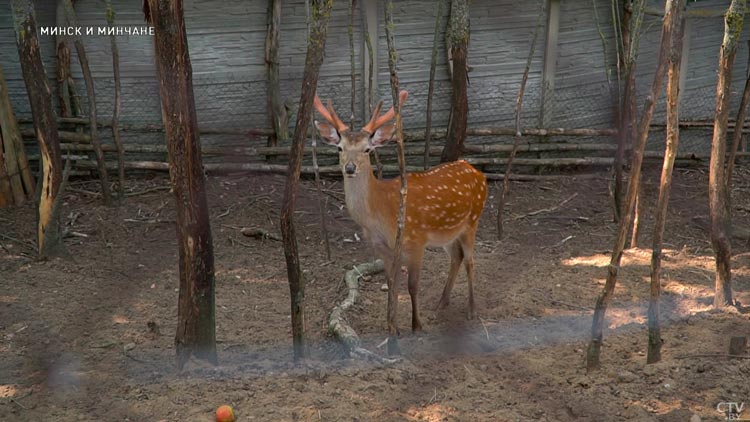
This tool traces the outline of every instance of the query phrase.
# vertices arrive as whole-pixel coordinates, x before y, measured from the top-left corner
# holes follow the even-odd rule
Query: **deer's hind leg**
[[[423,251],[412,251],[408,259],[408,290],[411,298],[412,310],[412,331],[417,332],[421,331],[422,327],[419,315],[418,297],[419,289],[420,274],[422,265],[423,255]]]
[[[459,269],[464,258],[464,253],[458,238],[444,248],[451,258],[450,268],[448,278],[440,300],[437,306],[437,309],[441,309],[447,307],[450,301],[450,295],[456,279]]]
[[[474,269],[474,245],[477,227],[473,227],[461,235],[457,241],[460,245],[464,258],[463,262],[467,273],[469,302],[468,306],[467,319],[472,320],[475,316],[474,292],[473,288],[475,272]]]

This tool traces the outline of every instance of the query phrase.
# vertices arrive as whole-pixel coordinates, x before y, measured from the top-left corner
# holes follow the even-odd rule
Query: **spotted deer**
[[[403,232],[402,261],[408,269],[408,286],[412,307],[412,331],[419,331],[422,327],[418,310],[418,288],[425,246],[441,246],[451,257],[449,276],[437,308],[447,307],[460,265],[464,264],[468,280],[468,318],[473,320],[475,310],[473,286],[474,280],[474,245],[476,232],[487,194],[486,177],[464,160],[442,164],[427,171],[407,174],[406,217]],[[315,121],[315,125],[325,142],[338,147],[341,168],[344,178],[345,202],[351,218],[362,227],[364,236],[371,242],[377,257],[383,260],[390,279],[394,255],[400,199],[400,178],[381,180],[374,176],[369,153],[391,141],[395,127],[388,123],[396,116],[393,107],[380,117],[382,101],[377,105],[369,122],[358,131],[352,131],[336,114],[330,101],[325,108],[316,94],[314,106],[325,122]],[[398,333],[395,323],[396,296],[392,322],[389,315],[389,332]],[[398,101],[403,104],[409,94],[401,90]]]

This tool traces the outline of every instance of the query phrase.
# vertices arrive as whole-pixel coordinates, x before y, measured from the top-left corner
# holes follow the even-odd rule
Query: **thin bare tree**
[[[674,17],[677,0],[667,0],[665,6],[665,17],[663,21],[658,62],[650,93],[647,98],[638,128],[638,136],[635,140],[631,171],[629,177],[622,217],[619,221],[604,288],[598,297],[592,321],[591,337],[587,352],[587,371],[599,369],[601,348],[603,337],[603,326],[607,307],[613,295],[629,227],[632,221],[633,211],[640,182],[641,170],[649,128],[656,102],[660,94],[666,72],[671,35],[676,24]]]
[[[709,172],[709,207],[711,226],[711,243],[715,254],[716,268],[714,306],[718,308],[733,305],[731,277],[731,254],[729,206],[725,168],[726,136],[730,107],[730,101],[732,69],[740,36],[742,31],[745,9],[745,0],[732,0],[725,16],[725,30],[719,58],[716,105]]]
[[[648,346],[647,363],[654,363],[661,360],[661,348],[662,344],[660,318],[661,268],[662,246],[672,180],[672,174],[679,143],[679,85],[684,29],[684,18],[682,14],[685,4],[685,0],[676,0],[674,13],[675,27],[671,39],[669,57],[668,82],[666,94],[667,110],[666,145],[662,170],[659,195],[656,208],[652,247],[650,296],[648,314]]]
[[[307,129],[310,125],[320,67],[323,61],[329,18],[333,4],[333,0],[308,0],[311,11],[310,35],[308,41],[306,59],[300,98],[288,166],[287,176],[281,212],[280,225],[283,242],[290,293],[294,361],[305,358],[307,354],[305,335],[304,299],[305,289],[305,281],[301,273],[294,221],[294,214]]]
[[[398,54],[395,46],[393,12],[393,0],[388,0],[385,9],[385,25],[388,50],[391,92],[393,100],[393,107],[395,114],[395,133],[399,166],[400,184],[400,194],[398,220],[394,250],[394,256],[390,272],[391,276],[387,278],[388,286],[388,321],[389,335],[387,345],[388,355],[396,355],[401,353],[397,342],[396,315],[398,296],[398,279],[403,241],[403,232],[406,216],[406,202],[408,190],[405,166],[403,126],[401,112],[401,102],[399,98],[399,83],[397,71]]]

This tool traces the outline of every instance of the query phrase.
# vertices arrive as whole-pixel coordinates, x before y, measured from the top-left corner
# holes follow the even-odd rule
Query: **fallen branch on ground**
[[[328,324],[329,331],[343,344],[350,356],[365,358],[384,364],[391,364],[397,362],[397,359],[392,359],[384,358],[362,347],[360,338],[354,330],[346,321],[344,317],[344,313],[355,304],[359,293],[359,279],[365,276],[379,273],[384,271],[384,264],[382,260],[377,260],[370,263],[364,263],[356,266],[345,274],[344,279],[348,292],[347,296],[342,302],[335,306],[329,317]]]
[[[271,233],[261,228],[255,227],[245,227],[240,230],[241,234],[245,236],[260,239],[269,239],[278,241],[282,240],[280,236]]]
[[[569,202],[576,197],[579,193],[575,193],[554,207],[537,210],[529,213],[514,217],[514,220],[517,220],[533,216],[540,214],[554,211],[560,208]]]

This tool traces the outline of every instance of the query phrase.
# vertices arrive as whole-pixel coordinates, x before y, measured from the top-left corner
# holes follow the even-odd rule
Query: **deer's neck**
[[[377,212],[379,208],[375,205],[383,202],[385,194],[383,182],[377,179],[373,174],[372,167],[369,165],[360,169],[359,173],[354,177],[344,177],[344,189],[347,208],[352,219],[361,226],[369,229],[379,224],[381,217]]]

